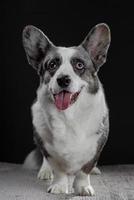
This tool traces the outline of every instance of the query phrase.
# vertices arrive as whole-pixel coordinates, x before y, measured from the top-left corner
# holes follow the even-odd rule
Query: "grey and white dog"
[[[33,66],[37,71],[40,77],[40,84],[37,93],[37,98],[35,102],[32,106],[33,125],[35,130],[34,133],[34,138],[37,145],[38,152],[41,152],[43,159],[42,165],[38,174],[38,177],[44,179],[48,179],[53,177],[53,181],[48,190],[48,192],[55,193],[68,193],[68,175],[75,175],[73,186],[75,193],[79,195],[94,195],[94,190],[90,182],[90,175],[91,171],[96,165],[101,152],[107,140],[108,136],[109,127],[108,110],[102,85],[97,75],[99,68],[105,63],[109,46],[111,40],[109,27],[106,24],[102,23],[97,25],[92,29],[84,40],[79,46],[68,47],[58,47],[53,44],[42,31],[35,27],[30,25],[25,27],[23,33],[23,43],[29,64]],[[37,151],[33,151],[27,158],[24,165],[31,165],[37,163],[32,159],[37,158]]]

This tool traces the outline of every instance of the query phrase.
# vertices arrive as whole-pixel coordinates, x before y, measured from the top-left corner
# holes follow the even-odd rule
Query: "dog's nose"
[[[71,81],[70,77],[67,75],[63,75],[65,76],[62,76],[58,78],[57,77],[57,82],[59,86],[63,88],[68,87]]]

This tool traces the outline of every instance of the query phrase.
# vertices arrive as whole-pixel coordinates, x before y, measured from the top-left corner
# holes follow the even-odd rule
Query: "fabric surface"
[[[23,169],[20,165],[5,163],[0,163],[0,200],[134,200],[134,165],[124,165],[104,166],[100,167],[102,174],[100,175],[91,175],[91,182],[95,190],[96,194],[94,197],[82,197],[76,196],[72,193],[68,195],[58,195],[50,194],[46,193],[46,189],[50,182],[37,179],[37,171]],[[72,178],[69,178],[70,188],[71,187]]]

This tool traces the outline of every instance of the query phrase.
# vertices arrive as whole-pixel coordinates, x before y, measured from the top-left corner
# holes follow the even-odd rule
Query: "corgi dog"
[[[37,150],[31,153],[24,163],[33,162],[29,159],[42,156],[42,165],[38,174],[38,178],[47,179],[54,178],[51,184],[48,188],[48,192],[53,193],[68,193],[68,176],[71,175],[75,176],[73,183],[74,192],[78,195],[84,196],[86,195],[91,196],[95,194],[94,190],[90,182],[90,175],[92,170],[96,165],[102,150],[108,138],[109,126],[109,114],[103,87],[98,77],[98,73],[99,69],[106,61],[107,54],[111,39],[110,30],[107,24],[101,23],[92,28],[90,32],[79,46],[65,47],[55,46],[41,30],[31,25],[26,26],[23,31],[23,44],[29,64],[37,71],[40,79],[40,83],[37,92],[37,97],[31,108],[32,112],[32,119],[34,130],[34,139],[37,146]]]

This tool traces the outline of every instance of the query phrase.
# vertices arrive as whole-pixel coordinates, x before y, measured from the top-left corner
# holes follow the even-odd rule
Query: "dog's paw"
[[[43,169],[39,171],[38,176],[37,174],[38,179],[45,180],[53,179],[53,174],[51,169],[47,168],[45,169]]]
[[[59,183],[55,183],[51,185],[50,185],[48,189],[47,190],[48,193],[58,194],[62,193],[66,193],[67,195],[68,191],[68,186],[65,184]]]
[[[81,186],[77,188],[74,188],[75,192],[76,195],[83,196],[94,196],[95,194],[95,192],[92,186],[90,185],[86,186]]]

